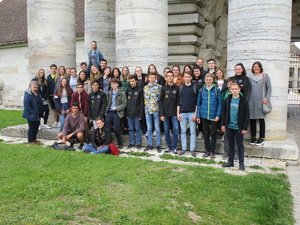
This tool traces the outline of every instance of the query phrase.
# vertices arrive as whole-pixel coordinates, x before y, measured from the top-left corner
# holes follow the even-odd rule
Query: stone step
[[[171,15],[178,14],[182,14],[197,13],[202,14],[202,9],[198,4],[194,3],[182,3],[178,4],[169,4],[168,7],[168,14]]]
[[[168,54],[169,56],[174,55],[197,55],[199,51],[199,47],[198,46],[190,45],[173,45],[168,47]]]
[[[185,35],[181,35],[169,36],[168,38],[168,42],[169,46],[174,45],[184,45],[188,44],[195,45],[200,45],[200,38],[197,36],[193,34],[189,34]]]
[[[293,135],[288,135],[287,140],[270,141],[266,141],[263,146],[251,146],[247,143],[246,139],[244,145],[245,149],[245,156],[264,158],[269,158],[286,160],[297,161],[298,157],[298,148],[294,139]],[[3,136],[26,138],[27,136],[27,125],[17,125],[19,126],[10,127],[2,129],[0,133]],[[44,139],[57,140],[58,128],[54,129],[43,129],[38,132],[38,139]],[[197,146],[196,150],[200,152],[204,152],[204,143],[203,139],[197,139],[196,146]],[[224,153],[224,145],[219,138],[216,145],[216,153]],[[123,135],[124,145],[128,145],[128,135]],[[146,138],[143,134],[142,141],[143,145],[145,146],[147,142]],[[162,148],[165,148],[165,144],[164,137],[162,137]],[[155,144],[155,136],[153,139],[154,146]],[[180,140],[179,145],[180,147]]]
[[[197,37],[201,37],[203,32],[204,31],[197,26],[195,25],[169,25],[168,28],[168,32],[169,36],[182,35],[193,34],[197,36]]]
[[[192,13],[190,14],[183,14],[169,15],[168,18],[168,24],[171,25],[176,25],[181,24],[179,25],[188,24],[195,24],[201,28],[204,28],[205,26],[205,21],[202,15],[197,13]]]
[[[168,57],[168,61],[169,65],[178,64],[178,65],[182,65],[191,64],[196,61],[197,56],[188,55],[182,56],[184,55],[171,55],[169,56]]]

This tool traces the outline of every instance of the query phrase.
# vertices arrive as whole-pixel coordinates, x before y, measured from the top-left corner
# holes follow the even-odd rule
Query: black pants
[[[37,135],[39,126],[40,125],[40,121],[32,121],[28,120],[27,119],[29,128],[28,131],[28,142],[32,142],[36,140]]]
[[[260,130],[259,131],[259,137],[261,138],[265,138],[265,120],[263,119],[258,119],[259,121]],[[256,137],[256,123],[257,119],[250,119],[250,123],[251,135],[252,138]]]
[[[49,105],[47,104],[48,105],[43,105],[43,113],[42,117],[44,120],[44,124],[46,125],[48,120],[49,114]]]
[[[217,133],[217,123],[213,121],[205,119],[201,119],[201,121],[203,128],[203,134],[205,146],[205,150],[208,152],[215,152],[216,143]]]
[[[121,121],[116,111],[109,111],[106,116],[106,127],[109,128],[113,128],[113,133],[114,131],[118,144],[119,145],[123,145],[122,139],[121,136]]]
[[[227,127],[226,132],[227,139],[229,143],[229,163],[231,163],[233,164],[235,149],[235,143],[236,141],[238,151],[239,161],[240,164],[244,164],[244,152],[243,139],[244,135],[238,130],[228,128]]]

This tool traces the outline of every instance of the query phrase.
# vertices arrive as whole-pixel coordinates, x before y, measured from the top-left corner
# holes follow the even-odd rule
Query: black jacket
[[[239,107],[238,112],[238,126],[240,131],[242,130],[246,130],[248,129],[250,117],[249,108],[248,102],[245,97],[240,95]],[[227,128],[229,123],[230,117],[230,105],[232,97],[232,95],[229,95],[224,101],[223,105],[222,114],[222,126],[224,126]]]
[[[248,100],[249,95],[251,86],[250,85],[249,78],[245,75],[239,75],[241,76],[235,75],[236,76],[232,77],[236,83],[240,85],[241,91],[241,92],[246,99]]]
[[[171,86],[167,84],[162,88],[159,100],[159,115],[162,116],[176,116],[177,114],[177,105],[179,105],[179,87],[175,85]]]
[[[95,128],[92,134],[92,138],[91,143],[93,146],[93,147],[98,148],[100,146],[104,145],[108,145],[112,142],[112,138],[111,131],[109,128],[103,128],[102,132],[100,134],[100,128],[97,128],[96,130]]]
[[[90,119],[94,120],[98,117],[104,117],[106,108],[107,102],[106,94],[102,91],[100,90],[96,92],[94,92],[92,91],[89,95],[89,115]]]
[[[133,88],[129,85],[126,93],[127,99],[127,105],[126,110],[128,118],[129,117],[136,117],[143,118],[144,116],[144,102],[143,87],[137,85],[137,86]]]

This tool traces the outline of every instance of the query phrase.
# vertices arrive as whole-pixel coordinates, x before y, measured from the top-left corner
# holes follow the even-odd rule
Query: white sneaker
[[[46,124],[42,126],[44,127],[42,128],[48,129],[52,128]]]
[[[39,130],[43,129],[42,128],[42,125],[39,125],[38,131]]]
[[[52,128],[56,128],[58,124],[57,122],[54,122],[52,126],[50,127]]]
[[[58,122],[56,127],[59,128],[60,128],[60,122]]]

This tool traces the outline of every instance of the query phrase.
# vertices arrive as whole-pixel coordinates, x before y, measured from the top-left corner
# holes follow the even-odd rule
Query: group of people
[[[202,133],[204,138],[205,150],[203,157],[215,158],[215,153],[217,134],[218,129],[224,132],[224,151],[228,156],[228,162],[222,166],[233,166],[235,142],[236,143],[239,155],[240,169],[244,170],[244,156],[243,137],[247,130],[250,121],[251,138],[250,145],[264,145],[265,131],[265,114],[263,110],[263,104],[267,104],[270,100],[272,90],[270,78],[263,70],[262,64],[258,61],[253,63],[250,75],[246,76],[246,69],[242,63],[236,64],[234,71],[235,75],[225,79],[224,71],[218,68],[214,59],[207,60],[207,68],[204,68],[204,61],[201,57],[192,65],[184,65],[182,72],[178,65],[173,65],[172,68],[166,67],[161,76],[153,64],[149,65],[147,72],[143,73],[142,68],[137,66],[131,75],[128,66],[111,69],[101,53],[97,48],[97,43],[93,41],[88,55],[89,61],[80,63],[81,70],[78,75],[75,68],[58,67],[52,63],[50,67],[51,73],[46,77],[44,69],[39,69],[36,77],[31,81],[29,89],[24,94],[24,117],[29,121],[28,142],[37,143],[36,136],[39,128],[50,128],[47,124],[49,109],[53,110],[55,121],[52,127],[60,127],[58,137],[62,143],[72,140],[77,140],[83,150],[96,154],[109,152],[109,145],[112,141],[112,132],[114,132],[119,149],[123,147],[122,130],[129,130],[129,148],[135,147],[141,150],[142,142],[142,132],[147,134],[147,145],[145,151],[155,149],[161,153],[161,131],[163,130],[167,147],[165,152],[177,154],[178,142],[180,132],[181,148],[179,155],[184,155],[189,149],[191,156],[196,157],[196,139],[197,133]],[[257,119],[260,126],[258,139],[256,128]],[[190,133],[189,148],[187,142],[187,133]],[[153,142],[153,134],[155,138],[155,146]]]

